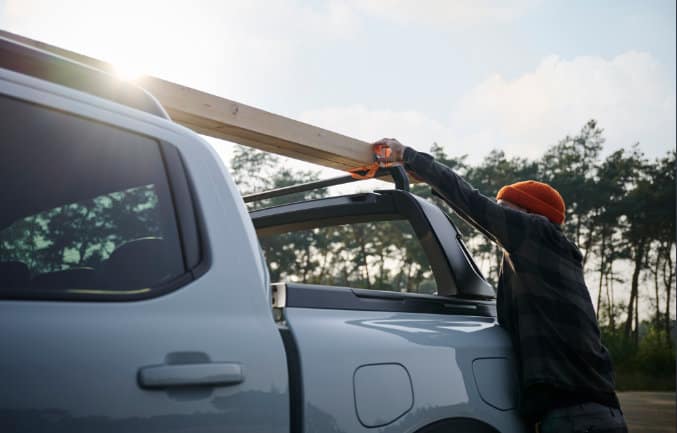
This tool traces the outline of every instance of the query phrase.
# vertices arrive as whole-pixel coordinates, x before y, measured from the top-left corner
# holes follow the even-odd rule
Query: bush
[[[646,374],[656,374],[663,375],[671,373],[674,378],[675,372],[675,354],[667,333],[663,330],[658,329],[653,325],[641,340],[639,346],[636,356],[637,367]]]
[[[616,386],[618,390],[675,390],[675,354],[673,346],[665,331],[647,323],[647,331],[640,340],[637,347],[633,340],[625,337],[620,329],[601,328],[602,341],[609,351],[613,360],[616,374]]]

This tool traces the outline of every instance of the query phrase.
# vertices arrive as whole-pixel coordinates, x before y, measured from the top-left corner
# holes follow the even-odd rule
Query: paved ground
[[[676,412],[675,393],[667,392],[619,392],[618,394],[630,433],[676,433]]]

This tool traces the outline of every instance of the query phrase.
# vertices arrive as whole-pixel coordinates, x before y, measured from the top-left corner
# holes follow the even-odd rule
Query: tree
[[[647,176],[647,162],[644,156],[639,150],[636,145],[629,157],[629,164],[635,167],[631,181],[632,186],[622,200],[623,217],[622,234],[624,241],[624,247],[628,253],[633,265],[633,271],[631,279],[630,296],[626,311],[627,315],[624,327],[624,334],[627,339],[632,335],[636,344],[638,340],[638,327],[639,279],[641,271],[646,267],[646,255],[652,239],[651,226],[655,222],[651,208],[654,204],[651,195],[652,186],[650,180]],[[633,319],[635,324],[633,333]]]
[[[607,318],[613,328],[615,322],[613,287],[613,265],[615,260],[623,258],[625,253],[620,244],[619,231],[619,226],[625,204],[624,202],[628,188],[631,184],[636,172],[640,169],[637,158],[632,155],[628,156],[625,149],[621,149],[609,155],[597,168],[597,178],[594,184],[595,192],[600,198],[594,206],[591,221],[593,232],[597,233],[596,241],[599,264],[599,271],[597,309],[597,317],[599,318],[602,302],[603,283],[606,283],[607,299]],[[591,244],[590,251],[595,246]]]
[[[251,147],[236,145],[234,151],[230,164],[234,181],[240,190],[240,194],[244,195],[269,189],[273,187],[273,173],[275,168],[279,163],[279,157],[271,153],[258,150]]]
[[[649,216],[652,222],[648,228],[654,241],[653,262],[652,271],[654,275],[655,303],[655,321],[657,325],[661,324],[664,328],[666,335],[669,336],[670,328],[670,313],[671,295],[675,273],[675,269],[672,254],[675,244],[675,198],[677,194],[675,184],[675,171],[676,151],[671,151],[665,156],[657,160],[646,168],[649,179],[650,194],[648,198]],[[666,299],[664,319],[661,318],[660,303],[661,296],[659,286],[663,285]]]
[[[598,158],[604,142],[603,131],[597,124],[596,120],[590,120],[583,127],[577,136],[567,136],[557,144],[546,151],[539,163],[539,178],[544,182],[548,183],[558,190],[563,197],[567,206],[564,230],[584,252],[584,266],[588,258],[594,235],[594,226],[591,220],[592,215],[600,197],[595,193],[595,181]],[[586,236],[585,242],[581,245],[582,235]]]

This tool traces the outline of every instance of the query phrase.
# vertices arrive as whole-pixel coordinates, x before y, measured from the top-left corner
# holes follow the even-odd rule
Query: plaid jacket
[[[618,407],[618,401],[614,392],[614,376],[609,354],[600,341],[600,334],[589,292],[584,280],[581,254],[577,247],[565,237],[559,226],[540,215],[527,213],[503,207],[480,193],[449,168],[434,161],[432,156],[406,148],[404,156],[405,167],[434,188],[457,213],[495,241],[503,249],[504,254],[497,292],[497,309],[499,324],[506,329],[512,340],[519,370],[522,409],[525,414],[538,419],[544,412],[557,406],[557,399],[574,400],[571,404],[593,401]]]

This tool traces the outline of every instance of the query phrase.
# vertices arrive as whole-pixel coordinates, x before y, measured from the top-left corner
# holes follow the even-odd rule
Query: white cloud
[[[608,150],[639,143],[649,157],[660,156],[675,146],[675,92],[666,71],[650,54],[630,51],[609,60],[598,57],[577,57],[571,60],[565,60],[555,56],[546,57],[534,70],[513,80],[508,80],[499,75],[491,76],[467,92],[450,110],[449,118],[444,121],[433,120],[424,111],[395,111],[384,109],[369,109],[360,105],[319,109],[301,113],[301,120],[366,140],[372,140],[385,136],[391,136],[420,149],[427,149],[434,140],[446,146],[451,155],[468,154],[471,162],[478,162],[493,148],[503,149],[508,155],[539,158],[546,149],[568,134],[575,134],[588,119],[595,118],[604,129]]]
[[[384,137],[397,137],[401,142],[415,144],[422,149],[428,149],[433,142],[443,140],[449,137],[450,132],[443,124],[427,117],[422,113],[414,111],[395,111],[384,109],[370,109],[362,105],[344,107],[326,108],[306,111],[301,114],[299,120],[309,123],[366,141],[372,142]]]
[[[578,57],[571,60],[564,60],[556,56],[546,57],[535,70],[514,80],[507,80],[498,75],[492,76],[471,90],[456,106],[450,118],[456,132],[474,146],[487,149],[499,146],[511,154],[538,157],[547,146],[551,145],[568,133],[575,133],[589,118],[595,118],[606,131],[607,149],[627,146],[639,141],[643,150],[651,156],[660,155],[675,145],[675,94],[666,70],[649,54],[630,51],[609,60],[598,57]]]

